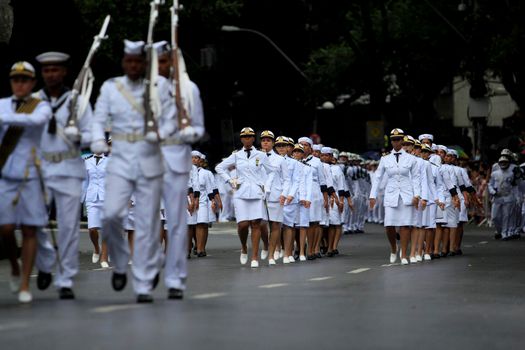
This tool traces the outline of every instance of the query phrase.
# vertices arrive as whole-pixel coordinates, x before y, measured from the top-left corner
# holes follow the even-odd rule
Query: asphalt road
[[[81,271],[76,280],[74,301],[60,301],[52,288],[44,292],[33,290],[34,302],[30,305],[20,305],[8,290],[8,263],[0,261],[0,349],[122,349],[298,349],[506,349],[522,349],[525,320],[525,240],[505,242],[493,241],[491,229],[469,226],[465,235],[464,255],[406,266],[389,265],[389,251],[383,228],[376,225],[368,225],[366,234],[343,236],[339,257],[272,267],[263,262],[258,270],[239,265],[239,245],[233,225],[217,225],[209,239],[208,257],[191,259],[188,290],[183,301],[168,300],[162,282],[154,293],[155,301],[150,305],[137,304],[129,284],[124,292],[114,292],[110,285],[111,270],[100,270],[100,266],[91,263],[91,247],[86,233],[81,240]]]

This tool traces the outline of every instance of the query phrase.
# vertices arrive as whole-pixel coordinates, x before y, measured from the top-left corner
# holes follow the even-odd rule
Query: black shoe
[[[124,289],[126,285],[127,281],[127,277],[126,274],[122,274],[114,272],[112,276],[112,286],[115,291],[120,291]]]
[[[439,259],[440,258],[440,254],[432,254],[431,257],[433,259]]]
[[[152,303],[153,301],[153,299],[151,295],[147,294],[139,294],[137,297],[137,303]]]
[[[43,290],[47,289],[50,285],[52,281],[52,277],[51,273],[48,273],[40,271],[38,272],[37,281],[37,286],[39,290]]]
[[[502,235],[498,233],[497,234],[496,233],[494,237],[497,241],[498,240],[502,238]]]
[[[354,232],[358,233],[364,233],[364,231],[359,229]]]
[[[510,239],[510,237],[504,237],[500,240],[505,241],[509,241]]]
[[[348,230],[346,231],[344,231],[343,234],[346,235],[350,234],[350,231]]]
[[[169,288],[168,293],[168,299],[183,299],[183,290],[178,289],[174,288]]]
[[[320,251],[322,254],[326,254],[327,249],[323,247],[322,248],[321,246]]]
[[[327,253],[327,257],[333,257],[334,255],[335,254],[331,251]]]
[[[59,294],[59,299],[75,299],[75,296],[71,288],[60,288],[58,292]]]
[[[322,257],[321,253],[317,253],[316,255],[315,253],[316,258],[322,258]]]
[[[191,254],[189,253],[188,252],[187,259],[191,259]]]
[[[442,252],[438,255],[442,258],[444,258],[448,256],[448,254],[444,252]]]
[[[307,260],[315,260],[316,256],[315,258],[315,255],[308,255],[307,258]]]
[[[152,282],[152,290],[154,290],[157,286],[159,282],[160,277],[160,273],[157,273],[154,278]]]
[[[456,252],[455,251],[451,251],[448,253],[448,257],[449,255],[451,257],[456,255]]]
[[[462,255],[463,254],[461,249],[457,249],[459,250],[456,250],[455,254],[456,252],[456,255]]]
[[[334,255],[339,255],[339,251],[336,249],[333,251]]]
[[[206,252],[199,252],[197,255],[197,257],[206,257],[207,256]]]

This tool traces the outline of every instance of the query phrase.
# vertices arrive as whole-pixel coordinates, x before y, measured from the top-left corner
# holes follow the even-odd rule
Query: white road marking
[[[332,276],[326,276],[322,277],[317,277],[309,279],[309,281],[321,281],[331,279],[334,277]]]
[[[132,304],[122,304],[118,305],[112,305],[97,307],[90,310],[91,312],[96,313],[106,313],[130,309],[140,308],[145,306],[146,305]]]
[[[92,269],[92,271],[102,271],[109,270],[113,269],[113,267],[110,267],[106,268],[100,268]]]
[[[401,264],[399,263],[392,263],[390,264],[386,264],[380,265],[383,267],[397,266]]]
[[[193,299],[208,299],[220,297],[227,295],[226,293],[207,293],[203,294],[198,294],[191,297]]]
[[[479,242],[479,244],[486,244],[489,242],[487,241],[483,241]]]
[[[25,323],[19,322],[17,323],[0,324],[0,332],[3,331],[8,331],[16,329],[27,328],[29,324]]]
[[[260,288],[268,289],[281,287],[288,286],[288,283],[275,283],[277,284],[273,284],[261,285],[257,287]]]
[[[348,272],[346,273],[352,274],[356,274],[364,272],[370,270],[370,268],[358,268],[360,269],[356,269]]]

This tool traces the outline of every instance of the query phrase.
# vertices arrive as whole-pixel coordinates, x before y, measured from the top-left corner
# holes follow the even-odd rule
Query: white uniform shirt
[[[22,180],[27,167],[29,170],[28,179],[34,179],[38,177],[32,154],[32,149],[35,149],[36,156],[40,157],[40,147],[42,132],[47,122],[51,116],[51,109],[48,103],[44,101],[39,103],[31,114],[19,113],[15,113],[16,105],[14,102],[15,96],[11,97],[0,99],[0,140],[2,140],[10,126],[16,126],[25,127],[18,142],[12,153],[8,157],[2,171],[2,177],[13,180]]]
[[[413,197],[421,195],[420,190],[420,174],[416,158],[402,149],[398,152],[392,151],[391,153],[381,158],[372,186],[370,196],[373,199],[377,198],[378,188],[385,174],[388,178],[385,189],[384,201],[384,205],[388,207],[397,207],[399,196],[405,205],[411,205]],[[395,153],[399,153],[399,160],[396,161]]]
[[[92,140],[105,140],[105,127],[109,118],[111,118],[111,135],[144,135],[145,122],[143,113],[138,109],[143,105],[144,85],[142,81],[133,82],[125,76],[107,80],[102,86],[96,103],[92,129]],[[118,140],[114,137],[112,144],[112,156],[107,167],[108,174],[114,174],[129,180],[135,180],[141,175],[147,178],[156,177],[162,175],[164,170],[159,143],[150,143],[144,140],[133,142]],[[168,81],[162,77],[157,78],[159,97],[162,107],[162,112],[157,119],[161,138],[171,134],[175,129],[175,118],[176,110],[173,99],[170,95]],[[132,96],[134,103],[132,104],[119,89],[119,85],[127,92],[128,96]]]
[[[85,202],[89,202],[91,203],[99,201],[104,201],[105,197],[105,185],[106,167],[108,163],[108,157],[102,156],[97,164],[96,156],[92,156],[85,160],[85,171],[87,174],[85,181]]]
[[[288,192],[288,188],[290,187],[290,175],[288,169],[288,163],[285,158],[281,156],[272,150],[266,154],[270,163],[275,170],[273,180],[270,185],[270,193],[267,199],[270,202],[277,202],[280,200],[280,196]]]
[[[263,189],[267,190],[271,188],[271,184],[275,175],[275,170],[270,163],[266,154],[252,147],[250,150],[250,157],[244,148],[238,151],[233,153],[227,158],[217,165],[215,169],[225,182],[229,182],[232,178],[228,168],[234,165],[236,169],[237,183],[241,186],[234,192],[234,198],[245,199],[263,199],[265,195]]]
[[[55,134],[48,133],[48,125],[44,128],[41,141],[41,148],[43,153],[51,154],[69,152],[76,150],[78,146],[69,141],[63,133],[63,130],[67,123],[70,113],[71,91],[65,91],[59,98],[50,98],[43,89],[35,94],[37,98],[47,101],[50,105],[55,117],[57,130]],[[42,161],[43,171],[46,178],[57,176],[81,178],[85,178],[85,167],[79,152],[78,157],[63,160],[59,162],[47,162],[44,156]],[[78,127],[81,134],[81,144],[86,146],[90,144],[91,140],[91,134],[92,112],[91,106],[88,104],[82,116],[78,116]],[[81,97],[77,103],[82,103]]]

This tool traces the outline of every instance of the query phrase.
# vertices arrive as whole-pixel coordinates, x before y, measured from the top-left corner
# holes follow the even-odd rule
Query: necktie
[[[268,153],[266,154],[268,158],[269,157],[271,156],[271,153]]]
[[[99,162],[102,158],[103,157],[95,156],[96,161],[96,165],[98,165]]]
[[[244,152],[245,150],[248,160],[250,157],[251,153],[251,149],[245,149]]]
[[[12,101],[15,102],[15,112],[16,112],[24,101],[25,100],[20,99],[16,99]]]
[[[399,157],[401,153],[402,152],[397,152],[393,154],[396,156],[396,161],[398,164],[399,160]]]

